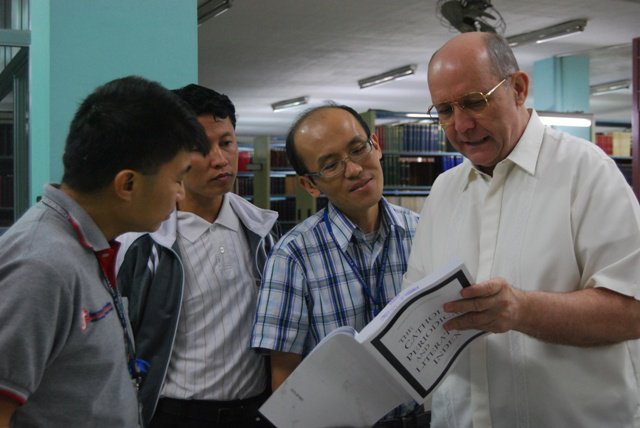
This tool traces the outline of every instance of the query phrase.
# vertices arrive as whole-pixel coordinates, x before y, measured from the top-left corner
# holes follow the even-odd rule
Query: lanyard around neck
[[[385,239],[380,266],[376,275],[376,291],[377,299],[373,294],[368,282],[364,279],[358,267],[355,262],[349,254],[341,248],[334,234],[330,219],[328,213],[329,210],[327,206],[324,213],[324,221],[329,233],[343,258],[346,260],[352,271],[360,283],[364,294],[366,296],[371,308],[369,312],[370,319],[376,316],[382,309],[384,305],[382,299],[384,288],[384,279],[387,262],[391,230]]]
[[[122,327],[129,371],[132,379],[137,387],[139,387],[143,374],[148,370],[148,363],[142,360],[136,359],[135,352],[135,348],[129,328],[121,295],[117,289],[111,282],[109,278],[109,274],[100,259],[100,256],[86,240],[83,235],[79,225],[69,212],[51,199],[47,197],[43,197],[42,202],[46,205],[65,217],[75,232],[80,244],[84,247],[92,251],[100,268],[102,284],[111,297],[116,312],[119,320]]]

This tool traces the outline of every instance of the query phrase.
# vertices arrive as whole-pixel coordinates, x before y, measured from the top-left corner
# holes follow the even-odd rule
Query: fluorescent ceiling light
[[[294,98],[281,101],[270,104],[274,112],[303,105],[308,103],[309,96],[302,96],[300,97]]]
[[[587,19],[576,19],[541,29],[508,37],[507,38],[509,46],[513,47],[528,43],[542,43],[564,37],[584,31],[587,23]]]
[[[408,113],[407,112],[406,117],[411,118],[428,118],[431,116],[426,113]]]
[[[391,70],[384,73],[362,79],[358,80],[358,84],[361,89],[367,88],[368,87],[385,83],[405,77],[415,74],[417,66],[416,64],[412,64]]]
[[[537,112],[542,122],[547,125],[554,126],[583,127],[590,127],[593,120],[593,115],[589,114],[577,113],[544,112],[543,112]]]
[[[231,4],[232,0],[207,0],[198,5],[198,25],[211,18],[218,16],[227,11],[231,8]]]
[[[599,95],[610,92],[626,89],[630,88],[631,84],[631,79],[621,79],[623,80],[612,81],[590,86],[590,91],[591,95]]]

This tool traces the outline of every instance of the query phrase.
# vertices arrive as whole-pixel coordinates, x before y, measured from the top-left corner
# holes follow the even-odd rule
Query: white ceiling
[[[237,134],[246,138],[256,135],[282,136],[295,118],[305,107],[274,113],[269,105],[277,101],[302,96],[310,96],[308,107],[321,104],[327,100],[349,105],[360,111],[371,109],[407,112],[423,112],[430,101],[426,83],[426,63],[435,50],[458,32],[443,25],[436,13],[436,0],[233,0],[231,10],[199,25],[199,83],[228,95],[236,106],[238,114]],[[492,0],[492,4],[506,21],[505,37],[580,18],[589,19],[585,31],[579,34],[542,44],[523,45],[514,49],[521,68],[531,75],[534,61],[558,55],[582,54],[590,56],[590,85],[632,77],[631,40],[640,36],[640,0]],[[621,92],[591,97],[591,110],[598,120],[631,122],[631,90]],[[418,64],[416,74],[401,80],[365,89],[359,89],[357,80],[408,64]]]

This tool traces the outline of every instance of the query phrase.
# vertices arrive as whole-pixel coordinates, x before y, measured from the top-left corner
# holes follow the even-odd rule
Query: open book
[[[259,410],[277,427],[362,427],[371,426],[395,407],[411,399],[421,404],[442,380],[458,355],[470,342],[485,333],[477,330],[445,332],[443,323],[456,315],[443,312],[443,303],[459,299],[461,289],[473,283],[463,263],[455,263],[424,278],[401,292],[359,333],[350,327],[341,327],[332,332],[322,340]]]

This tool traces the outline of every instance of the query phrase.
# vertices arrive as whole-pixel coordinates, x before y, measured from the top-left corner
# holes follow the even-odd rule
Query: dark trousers
[[[160,399],[155,413],[148,428],[270,428],[274,427],[257,410],[268,397],[266,393],[253,398],[243,400],[223,401],[191,400],[181,400],[166,398]]]

